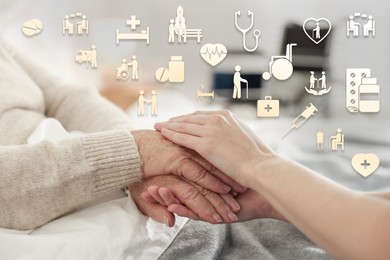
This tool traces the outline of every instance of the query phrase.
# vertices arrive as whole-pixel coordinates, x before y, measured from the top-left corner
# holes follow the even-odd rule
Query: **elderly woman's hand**
[[[241,193],[234,199],[240,204],[240,211],[237,213],[238,221],[246,221],[259,218],[270,218],[287,221],[268,201],[267,201],[258,193],[249,189],[243,193]],[[156,186],[153,186],[147,189],[148,193],[147,194],[143,193],[142,196],[146,198],[150,202],[158,203],[167,208],[167,210],[180,216],[196,219],[200,219],[198,216],[175,196],[176,193],[168,186],[163,183],[155,183]],[[224,223],[229,223],[232,221],[226,221],[224,217]],[[221,204],[220,207],[225,206]]]
[[[159,132],[147,130],[140,130],[131,132],[138,146],[139,152],[143,162],[143,171],[145,178],[161,175],[173,174],[182,177],[207,189],[222,194],[226,194],[231,191],[238,192],[242,192],[246,190],[245,188],[213,166],[198,154],[191,150],[185,148],[173,143],[162,136]]]
[[[167,209],[169,205],[174,204],[185,210],[186,214],[181,214],[184,216],[209,222],[214,224],[224,222],[229,223],[237,221],[237,217],[235,213],[239,212],[240,206],[231,194],[217,194],[185,180],[183,178],[171,175],[159,176],[145,179],[141,182],[132,184],[128,188],[138,208],[143,214],[148,216],[158,222],[166,224],[173,227],[175,220],[174,214]],[[169,190],[169,193],[165,193],[164,188],[162,192],[163,197],[154,195],[158,193],[159,187],[164,187]]]

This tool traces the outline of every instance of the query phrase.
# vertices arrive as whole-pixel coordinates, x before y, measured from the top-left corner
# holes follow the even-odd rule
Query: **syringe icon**
[[[311,103],[310,102],[310,106],[306,106],[306,108],[298,117],[294,119],[289,130],[285,133],[281,139],[282,139],[288,135],[286,134],[289,134],[291,130],[295,129],[293,128],[297,129],[309,118],[314,115],[315,112],[318,112],[318,109]]]

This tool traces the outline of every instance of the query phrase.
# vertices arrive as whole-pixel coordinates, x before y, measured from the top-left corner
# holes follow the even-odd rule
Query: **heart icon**
[[[303,25],[303,29],[306,35],[316,44],[318,44],[326,38],[329,34],[331,30],[331,24],[329,20],[325,18],[321,18],[317,19],[313,18],[309,18],[304,21]],[[324,35],[324,28],[328,28]]]
[[[217,65],[225,59],[227,55],[227,51],[226,47],[222,44],[206,44],[202,46],[200,50],[200,54],[204,60],[212,66],[216,66]]]
[[[351,162],[354,169],[360,174],[365,177],[367,177],[373,173],[378,168],[380,163],[379,158],[375,154],[369,153],[367,154],[359,153],[354,156],[353,157]]]

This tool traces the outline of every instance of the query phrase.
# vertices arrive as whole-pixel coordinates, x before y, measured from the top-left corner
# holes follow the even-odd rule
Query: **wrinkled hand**
[[[131,132],[137,144],[143,163],[143,172],[145,177],[151,177],[159,175],[163,175],[172,174],[183,177],[188,180],[212,191],[223,194],[229,193],[232,189],[235,192],[244,192],[246,189],[216,168],[195,152],[173,143],[162,136],[159,132],[147,130],[140,130]]]
[[[261,142],[249,128],[235,119],[233,115],[227,110],[222,111],[200,112],[196,112],[192,114],[173,118],[166,122],[155,124],[155,128],[160,131],[165,137],[173,142],[193,150],[197,152],[216,167],[243,185],[248,187],[251,180],[246,176],[241,176],[244,174],[253,173],[251,167],[260,161],[275,157],[275,155],[268,146]]]
[[[230,223],[238,220],[236,214],[240,209],[239,205],[232,195],[228,194],[221,195],[210,191],[195,184],[189,182],[179,177],[170,175],[158,176],[145,179],[140,183],[136,183],[132,184],[128,187],[131,195],[139,210],[145,215],[150,217],[158,222],[167,224],[169,226],[173,226],[175,222],[174,212],[169,210],[169,205],[174,204],[178,207],[186,209],[186,216],[197,219],[209,222],[214,224],[224,222]],[[164,187],[161,192],[162,196],[152,196],[158,193],[159,187]]]
[[[259,218],[271,218],[281,220],[285,220],[285,218],[274,209],[271,204],[266,201],[261,195],[254,191],[249,189],[245,192],[240,194],[235,198],[240,205],[240,210],[237,216],[239,221],[246,221]],[[198,219],[192,212],[181,204],[179,199],[176,198],[173,191],[169,188],[164,186],[165,187],[153,187],[153,189],[147,189],[150,195],[153,199],[148,201],[162,204],[160,205],[168,206],[168,211],[187,218]],[[225,221],[224,223],[230,223]]]

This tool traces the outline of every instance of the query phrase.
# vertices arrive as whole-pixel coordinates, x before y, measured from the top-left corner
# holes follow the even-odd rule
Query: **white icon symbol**
[[[66,15],[64,19],[63,18],[62,32],[64,36],[67,31],[68,35],[72,35],[74,34],[74,30],[76,27],[76,34],[81,36],[84,32],[87,36],[89,32],[89,23],[87,19],[87,16],[80,13],[75,13],[77,14]]]
[[[343,151],[344,149],[344,134],[340,128],[336,130],[338,131],[337,132],[336,135],[330,137],[329,140],[330,144],[329,149],[333,151],[337,151],[338,150],[338,146],[340,146]]]
[[[316,134],[317,151],[319,152],[324,150],[324,133],[320,130],[318,130]]]
[[[201,57],[208,63],[212,66],[216,66],[217,65],[225,59],[227,55],[227,51],[226,47],[222,44],[204,44],[200,50]]]
[[[303,29],[306,35],[316,44],[318,44],[326,38],[329,34],[331,30],[331,24],[329,20],[325,18],[321,18],[317,19],[313,18],[309,18],[304,21],[303,25]]]
[[[116,30],[116,44],[118,45],[120,40],[145,40],[148,46],[149,44],[149,39],[150,31],[148,26],[145,30],[141,30],[141,32],[139,33],[120,33],[119,30]],[[135,31],[137,28],[137,26],[141,25],[141,21],[136,19],[136,16],[131,16],[131,19],[126,21],[126,24],[131,27],[131,31]]]
[[[333,151],[337,151],[340,146],[341,148],[341,150],[344,151],[344,134],[340,128],[338,130],[337,128],[337,133],[329,138],[329,150]],[[320,130],[319,130],[316,135],[317,150],[318,152],[322,152],[324,149],[324,133]]]
[[[354,113],[358,112],[369,113],[375,113],[380,111],[380,87],[377,83],[377,78],[371,78],[371,70],[367,68],[362,69],[347,69],[346,74],[346,107],[349,112]]]
[[[236,98],[241,99],[241,83],[245,83],[246,85],[246,97],[248,100],[248,86],[249,84],[247,80],[242,78],[241,75],[241,66],[237,65],[236,67],[235,65],[235,72],[233,78],[234,89],[233,92],[233,98],[236,99]]]
[[[129,64],[126,59],[122,59],[122,64],[117,69],[117,74],[116,78],[120,80],[126,80],[128,79],[130,75],[129,71],[129,67],[131,67],[131,76],[132,80],[138,80],[138,63],[137,58],[134,54],[132,57],[132,60]]]
[[[153,90],[151,93],[151,97],[150,99],[146,99],[144,95],[144,90],[140,90],[139,92],[138,105],[138,116],[144,116],[145,114],[145,104],[150,104],[151,106],[151,116],[156,116],[158,115],[157,106],[157,94],[156,90]]]
[[[200,87],[197,91],[197,99],[203,99],[203,97],[209,97],[213,99],[214,99],[214,91],[210,92],[203,92],[204,90],[204,86],[202,85],[200,85]]]
[[[174,43],[175,41],[175,35],[177,35],[178,42],[181,43],[183,39],[184,43],[186,43],[188,38],[192,38],[196,39],[199,44],[202,37],[203,37],[201,29],[188,29],[186,28],[186,24],[184,16],[184,11],[182,6],[178,6],[177,11],[177,15],[175,19],[171,19],[170,21],[169,30],[169,37],[168,42],[170,43]]]
[[[97,46],[93,45],[91,46],[91,50],[87,51],[81,50],[77,51],[75,58],[75,61],[81,64],[81,63],[86,62],[88,68],[88,65],[92,66],[90,67],[96,69],[97,67],[97,52],[96,47]]]
[[[31,19],[33,20],[26,21],[22,26],[22,31],[25,36],[34,36],[40,34],[43,28],[43,25],[41,21],[37,19]]]
[[[354,155],[351,161],[352,166],[358,173],[364,177],[367,177],[376,171],[379,166],[380,162],[378,156],[372,153],[365,154],[361,153],[357,153],[359,154]]]
[[[371,31],[372,37],[375,37],[375,31],[376,26],[372,16],[367,14],[355,13],[354,15],[350,15],[349,19],[347,22],[347,36],[349,37],[352,32],[352,37],[357,37],[361,36],[362,32],[362,28],[363,30],[363,36],[368,38]],[[366,20],[366,22],[363,26],[361,23],[355,21],[355,19],[361,19]]]
[[[326,74],[323,70],[321,78],[317,79],[314,75],[314,71],[311,71],[310,80],[309,78],[310,83],[309,90],[305,85],[305,89],[309,94],[321,96],[322,95],[329,93],[331,89],[331,87],[328,88],[326,84]]]
[[[271,61],[269,63],[269,72],[264,72],[262,76],[264,80],[269,80],[272,76],[279,80],[286,80],[291,77],[292,73],[293,73],[292,56],[292,47],[297,45],[296,43],[286,44],[286,55],[284,56],[273,56],[271,57]]]
[[[282,139],[288,135],[294,128],[297,129],[304,123],[305,123],[307,119],[308,119],[312,116],[314,116],[314,113],[319,111],[317,109],[311,102],[310,105],[306,107],[306,109],[297,117],[292,121],[290,129],[282,136]]]
[[[245,29],[239,26],[238,21],[238,17],[241,16],[241,11],[237,11],[236,13],[235,11],[235,25],[238,30],[242,33],[243,41],[243,45],[244,49],[248,52],[254,52],[258,48],[259,42],[259,38],[261,35],[261,31],[258,29],[254,30],[253,35],[255,38],[255,46],[252,48],[251,49],[247,47],[246,40],[246,36],[247,32],[251,30],[253,28],[254,20],[254,15],[252,11],[248,11],[248,15],[250,18],[250,25]]]
[[[164,68],[164,67],[157,69],[156,73],[155,74],[156,79],[160,82],[166,82],[168,81],[172,83],[179,83],[184,82],[185,78],[185,65],[182,56],[171,56],[171,59],[169,63],[168,68]]]
[[[257,116],[260,117],[279,117],[279,100],[272,100],[272,97],[270,96],[266,96],[264,100],[258,100],[257,103]]]

